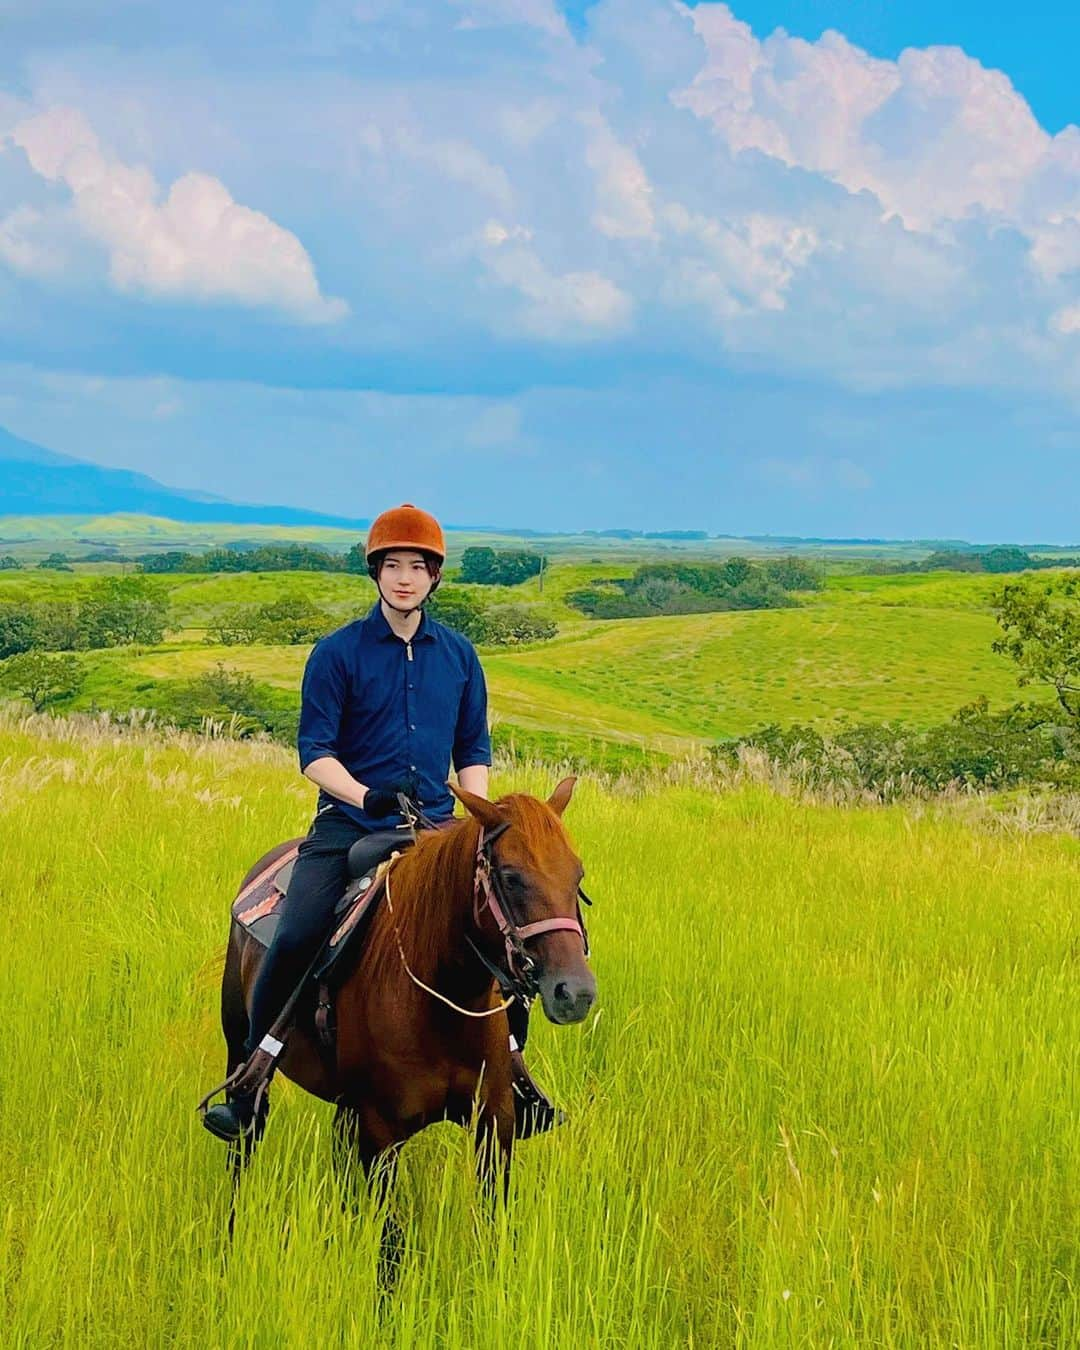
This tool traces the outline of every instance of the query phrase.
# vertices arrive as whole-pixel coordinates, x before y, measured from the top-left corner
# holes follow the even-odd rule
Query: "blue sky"
[[[558,528],[701,528],[716,532],[1080,541],[1080,103],[1069,59],[1080,44],[1080,11],[1039,1],[1025,6],[809,0],[684,6],[652,0],[607,0],[559,9],[549,0],[252,0],[232,5],[0,0],[0,426],[68,453],[225,495],[368,516],[398,499],[420,500],[450,521]]]

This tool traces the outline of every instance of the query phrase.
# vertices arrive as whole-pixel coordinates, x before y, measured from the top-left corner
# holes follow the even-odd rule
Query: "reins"
[[[412,971],[406,956],[394,914],[391,895],[390,874],[394,864],[404,855],[395,852],[387,864],[383,877],[385,899],[402,965],[406,973],[416,986],[459,1014],[475,1018],[485,1018],[503,1011],[514,1001],[515,994],[511,995],[498,1005],[484,1010],[472,1010],[462,1007],[423,981]]]
[[[539,991],[534,975],[536,960],[526,949],[527,942],[548,932],[573,931],[581,938],[586,958],[589,953],[588,937],[579,902],[592,903],[579,886],[577,917],[561,916],[524,923],[517,922],[507,895],[500,865],[493,851],[494,843],[510,826],[510,821],[503,821],[489,831],[481,824],[474,864],[473,920],[479,931],[485,909],[490,914],[504,942],[506,965],[503,969],[488,957],[468,933],[465,941],[505,994],[503,1001],[494,1007],[480,1011],[463,1008],[419,978],[409,966],[393,910],[389,873],[402,855],[396,852],[387,863],[383,878],[386,903],[403,969],[414,984],[445,1005],[464,1016],[484,1018],[505,1010],[517,998],[527,1007]]]

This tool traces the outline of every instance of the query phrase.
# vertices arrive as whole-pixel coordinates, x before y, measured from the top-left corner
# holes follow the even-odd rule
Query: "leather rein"
[[[481,928],[485,911],[490,914],[504,942],[505,966],[500,966],[488,958],[470,936],[466,939],[475,954],[494,977],[502,990],[528,1005],[539,992],[536,976],[537,961],[527,949],[527,943],[549,932],[570,930],[581,938],[586,958],[591,950],[580,904],[592,905],[591,901],[579,885],[576,917],[564,916],[523,923],[519,921],[509,897],[502,867],[494,852],[494,843],[511,825],[506,820],[490,830],[481,824],[474,870],[473,919],[477,929]]]

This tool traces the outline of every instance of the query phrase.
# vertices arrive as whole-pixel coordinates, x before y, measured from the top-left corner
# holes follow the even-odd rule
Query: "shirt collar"
[[[374,635],[377,640],[384,641],[392,640],[403,641],[391,628],[382,611],[380,601],[376,601],[368,617],[368,621],[373,627]],[[426,612],[422,610],[420,623],[411,641],[415,643],[421,641],[436,641],[436,635],[433,625]]]

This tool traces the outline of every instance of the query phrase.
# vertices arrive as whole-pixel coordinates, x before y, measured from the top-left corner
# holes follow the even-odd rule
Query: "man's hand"
[[[362,803],[362,808],[366,814],[376,819],[382,819],[400,810],[396,792],[380,788],[369,788],[365,793]]]

